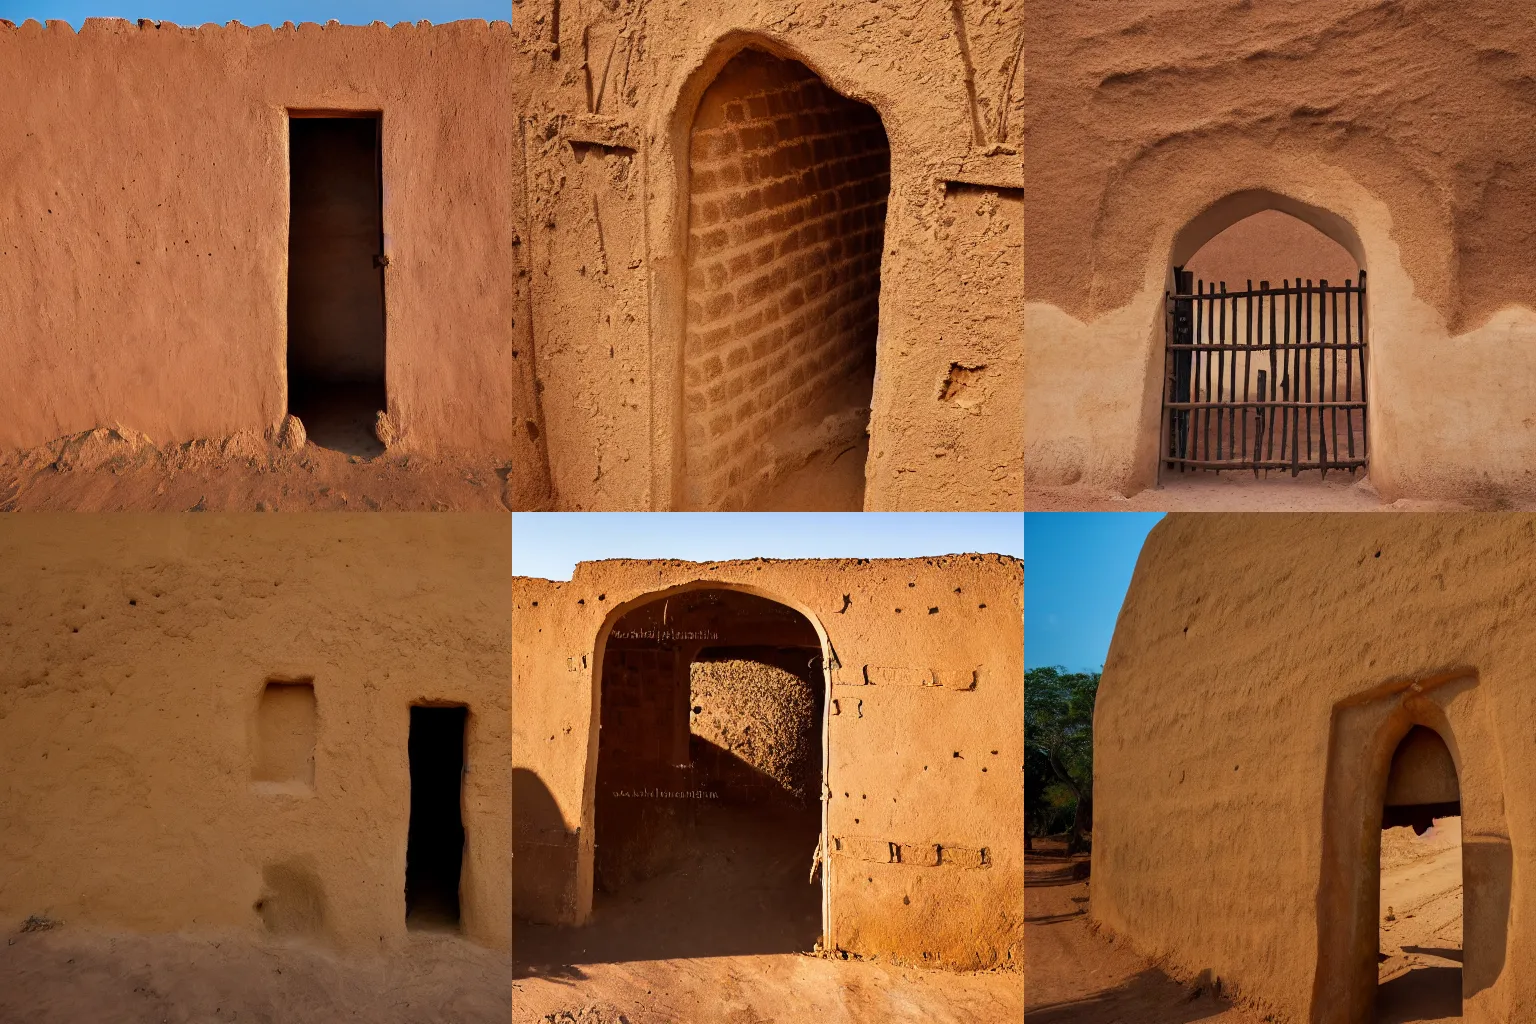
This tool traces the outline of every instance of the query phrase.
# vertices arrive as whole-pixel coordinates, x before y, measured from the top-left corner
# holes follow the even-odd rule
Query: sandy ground
[[[1407,827],[1384,830],[1382,839],[1381,944],[1382,959],[1379,967],[1378,1024],[1460,1019],[1462,937],[1462,891],[1460,818],[1437,819],[1433,828],[1420,838]]]
[[[1076,876],[1088,862],[1087,857],[1066,858],[1060,841],[1036,840],[1038,852],[1028,856],[1026,870],[1026,1020],[1031,1024],[1181,1024],[1194,1021],[1217,1021],[1223,1024],[1260,1024],[1264,1017],[1193,984],[1182,984],[1131,951],[1089,930],[1087,915],[1090,883]],[[1381,986],[1378,992],[1378,1024],[1460,1020],[1461,898],[1460,819],[1439,819],[1432,830],[1419,838],[1407,827],[1383,832]]]
[[[26,451],[0,456],[0,511],[224,511],[369,510],[504,511],[510,507],[509,466],[506,462],[475,462],[392,455],[367,456],[309,443],[292,452],[252,434],[160,450],[141,435],[101,429]]]
[[[1083,486],[1026,488],[1025,509],[1031,511],[1420,511],[1484,509],[1484,504],[1402,499],[1388,504],[1382,501],[1366,476],[1330,473],[1325,481],[1315,473],[1294,477],[1275,475],[1257,479],[1250,473],[1194,474],[1127,496]]]
[[[812,951],[820,931],[820,887],[807,881],[814,846],[769,817],[750,818],[723,806],[703,815],[685,857],[670,870],[614,894],[597,893],[592,924],[575,930],[514,923],[513,1024],[792,1024],[861,1024],[865,1022],[933,1022],[937,1024],[987,1024],[1020,1019],[1023,1004],[1022,979],[1018,973],[959,974],[819,956]]]
[[[139,936],[80,930],[66,925],[50,931],[11,932],[0,946],[0,1020],[66,1024],[88,1021],[154,1024],[244,1022],[255,1024],[301,1024],[361,1020],[375,1024],[505,1024],[510,1014],[507,956],[448,935],[417,933],[405,952],[369,959],[344,959],[313,948],[261,944],[248,937]]]
[[[1026,1002],[1025,1019],[1030,1024],[1186,1024],[1193,1021],[1217,1021],[1223,1024],[1259,1024],[1261,1017],[1227,1002],[1214,992],[1179,983],[1140,956],[1093,933],[1088,925],[1089,882],[1075,876],[1089,863],[1087,857],[1065,858],[1063,843],[1037,839],[1037,853],[1026,854],[1025,980]]]
[[[865,472],[869,441],[866,434],[857,444],[818,453],[803,466],[776,483],[772,490],[761,498],[757,508],[763,511],[863,511]]]

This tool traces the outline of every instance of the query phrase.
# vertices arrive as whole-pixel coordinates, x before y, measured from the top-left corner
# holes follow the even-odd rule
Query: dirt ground
[[[1437,819],[1433,827],[1420,838],[1409,827],[1386,829],[1382,835],[1381,944],[1382,959],[1379,967],[1378,1024],[1460,1019],[1462,942],[1462,889],[1460,817]]]
[[[261,511],[348,510],[503,511],[510,508],[509,464],[490,460],[479,462],[411,456],[357,454],[308,442],[292,451],[257,435],[239,435],[219,441],[195,442],[162,450],[141,435],[102,428],[38,448],[0,456],[0,511]]]
[[[1403,499],[1390,503],[1383,502],[1366,476],[1330,473],[1326,480],[1313,473],[1292,477],[1277,475],[1255,479],[1252,473],[1194,474],[1127,496],[1083,486],[1026,487],[1025,508],[1029,511],[1428,511],[1485,510],[1506,506],[1492,499],[1485,503],[1462,504],[1453,502]]]
[[[343,958],[316,948],[260,944],[246,937],[147,936],[76,930],[66,923],[55,930],[10,933],[0,947],[0,1020],[66,1024],[89,1021],[153,1024],[240,1022],[255,1024],[327,1024],[334,1021],[364,1021],[373,1024],[505,1024],[511,1011],[506,954],[483,948],[448,935],[417,933],[405,953],[366,959]]]
[[[989,1024],[1020,1019],[1024,1000],[1019,973],[952,974],[867,961],[832,959],[812,952],[820,929],[820,887],[808,881],[813,849],[776,838],[794,833],[765,815],[720,807],[703,813],[685,858],[670,870],[614,894],[597,893],[592,924],[576,930],[514,923],[513,1024],[793,1024],[853,1024],[895,1022],[947,1024]]]
[[[1195,983],[1180,983],[1152,963],[1088,928],[1090,882],[1080,877],[1090,861],[1086,855],[1068,858],[1059,840],[1035,840],[1037,850],[1026,858],[1026,1020],[1031,1024],[1185,1024],[1199,1020],[1229,1024],[1261,1024],[1267,1018]],[[1460,1020],[1461,895],[1460,818],[1441,819],[1421,838],[1405,827],[1385,830],[1382,845],[1382,954],[1377,1024]]]
[[[1228,1002],[1214,992],[1181,983],[1133,952],[1092,932],[1088,924],[1089,882],[1081,877],[1089,862],[1088,856],[1066,857],[1064,843],[1053,840],[1035,840],[1036,851],[1026,854],[1025,979],[1027,1024],[1186,1024],[1197,1020],[1225,1024],[1260,1024],[1261,1017]]]

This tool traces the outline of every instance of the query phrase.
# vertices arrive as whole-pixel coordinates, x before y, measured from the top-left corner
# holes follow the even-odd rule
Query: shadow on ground
[[[1377,1024],[1407,1024],[1423,1021],[1437,1021],[1461,1016],[1462,968],[1431,966],[1412,969],[1379,986],[1377,992]],[[1446,951],[1455,953],[1459,960],[1460,951]]]
[[[1109,1024],[1113,1022],[1135,1022],[1139,1024],[1186,1024],[1216,1016],[1226,1011],[1231,1004],[1209,993],[1190,999],[1190,990],[1158,970],[1149,967],[1119,985],[1082,999],[1033,1007],[1026,1010],[1025,1021],[1029,1024]]]

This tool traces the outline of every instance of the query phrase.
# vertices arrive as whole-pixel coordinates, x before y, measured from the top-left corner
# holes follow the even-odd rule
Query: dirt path
[[[446,935],[420,934],[401,954],[351,959],[311,948],[262,944],[244,936],[205,937],[128,935],[81,930],[66,925],[58,930],[11,934],[0,945],[0,1020],[52,1024],[105,1020],[125,1024],[207,1024],[214,1022],[249,1022],[255,1024],[328,1024],[340,1020],[375,1024],[505,1024],[511,1013],[507,956]]]
[[[1378,1024],[1460,1019],[1462,936],[1462,886],[1460,818],[1437,819],[1433,828],[1420,838],[1407,827],[1387,829],[1382,836],[1381,923],[1381,960],[1379,968]]]
[[[513,1024],[689,1024],[996,1024],[1020,1019],[1025,998],[1018,973],[952,974],[864,962],[834,960],[803,954],[758,955],[566,965],[538,977],[521,977],[513,981]]]
[[[556,928],[515,922],[513,1024],[740,1024],[852,1024],[896,1022],[947,1024],[989,1024],[1020,1019],[1023,1003],[1023,980],[1017,972],[961,974],[823,957],[810,952],[820,933],[820,889],[808,881],[816,822],[807,836],[764,812],[722,806],[700,810],[700,822],[683,857],[669,870],[611,893],[598,893],[592,923],[582,928]]]
[[[1074,879],[1074,866],[1088,864],[1085,857],[1066,859],[1059,843],[1037,841],[1042,854],[1026,856],[1025,980],[1027,1024],[1183,1024],[1197,1020],[1227,1024],[1259,1024],[1259,1018],[1209,992],[1200,992],[1176,981],[1139,956],[1096,935],[1088,927],[1089,882]]]

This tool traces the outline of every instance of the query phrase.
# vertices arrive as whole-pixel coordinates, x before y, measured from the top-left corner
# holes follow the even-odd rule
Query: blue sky
[[[512,574],[568,581],[576,561],[623,557],[711,560],[732,558],[859,557],[914,557],[975,551],[1023,556],[1023,515],[1014,513],[518,513],[513,515]]]
[[[444,22],[470,18],[508,21],[511,17],[511,0],[0,0],[0,17],[18,24],[28,19],[68,21],[78,29],[86,17],[120,17],[132,20],[143,18],[189,26],[237,21],[247,25],[279,25],[285,21],[322,23],[332,19],[349,24],[366,24],[378,20],[391,24],[406,21]]]
[[[1162,515],[1158,513],[1033,513],[1025,515],[1025,668],[1059,666],[1071,671],[1094,671],[1103,667],[1112,633],[1145,537]]]

